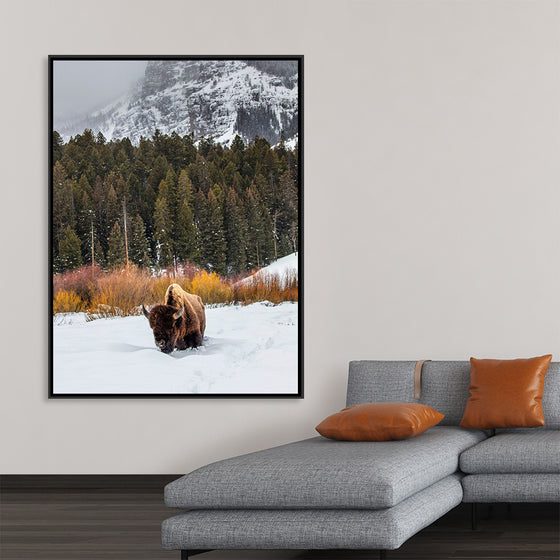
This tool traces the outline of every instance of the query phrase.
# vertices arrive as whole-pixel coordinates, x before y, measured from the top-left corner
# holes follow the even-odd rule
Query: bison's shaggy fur
[[[165,297],[165,304],[158,304],[152,307],[149,312],[143,307],[143,311],[150,323],[156,344],[161,351],[169,353],[175,349],[182,350],[189,348],[196,348],[202,344],[206,324],[204,304],[199,296],[187,293],[179,285],[174,283],[168,287]]]

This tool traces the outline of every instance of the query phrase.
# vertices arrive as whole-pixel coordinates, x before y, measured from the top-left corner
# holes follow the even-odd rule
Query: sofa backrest
[[[369,402],[418,402],[429,406],[445,415],[440,425],[459,425],[469,395],[470,361],[426,361],[422,367],[421,388],[421,396],[419,400],[414,399],[414,375],[415,361],[367,361],[350,361],[347,394],[347,406]],[[560,362],[552,362],[546,374],[543,398],[543,411],[546,423],[545,429],[560,429]]]

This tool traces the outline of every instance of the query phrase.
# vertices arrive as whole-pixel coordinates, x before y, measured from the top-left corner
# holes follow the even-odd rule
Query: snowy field
[[[298,387],[298,304],[289,302],[274,306],[264,301],[250,305],[206,308],[207,326],[203,347],[165,354],[156,349],[148,320],[143,316],[103,319],[86,322],[83,314],[66,314],[54,316],[54,390],[55,394],[70,393],[187,394],[238,393],[297,393]]]

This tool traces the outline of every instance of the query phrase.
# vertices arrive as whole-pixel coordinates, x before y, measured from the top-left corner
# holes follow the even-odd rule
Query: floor
[[[161,492],[131,490],[124,493],[112,491],[74,490],[64,491],[48,490],[44,491],[4,491],[0,497],[0,556],[2,560],[23,559],[44,560],[86,559],[135,560],[180,560],[179,552],[161,550],[159,524],[173,512],[163,506]],[[458,507],[436,523],[420,532],[399,549],[388,553],[388,559],[505,559],[560,559],[560,533],[559,508],[557,504],[516,504],[508,509],[505,505],[481,506],[479,528],[473,532],[470,527],[470,508],[465,505]],[[378,558],[376,552],[338,551],[214,551],[195,557],[201,560],[296,560],[361,560]]]

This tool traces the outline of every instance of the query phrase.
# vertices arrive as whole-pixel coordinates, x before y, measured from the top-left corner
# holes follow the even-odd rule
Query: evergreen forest
[[[141,268],[156,270],[175,267],[188,262],[208,271],[231,277],[241,275],[283,256],[298,250],[298,200],[299,196],[298,149],[287,149],[284,140],[273,148],[266,139],[257,137],[246,146],[238,135],[229,148],[205,139],[195,141],[194,136],[164,135],[157,130],[151,138],[142,138],[136,147],[127,138],[107,142],[102,134],[87,130],[65,142],[55,130],[52,135],[52,260],[54,273],[65,272],[94,263],[106,271],[133,264]]]

